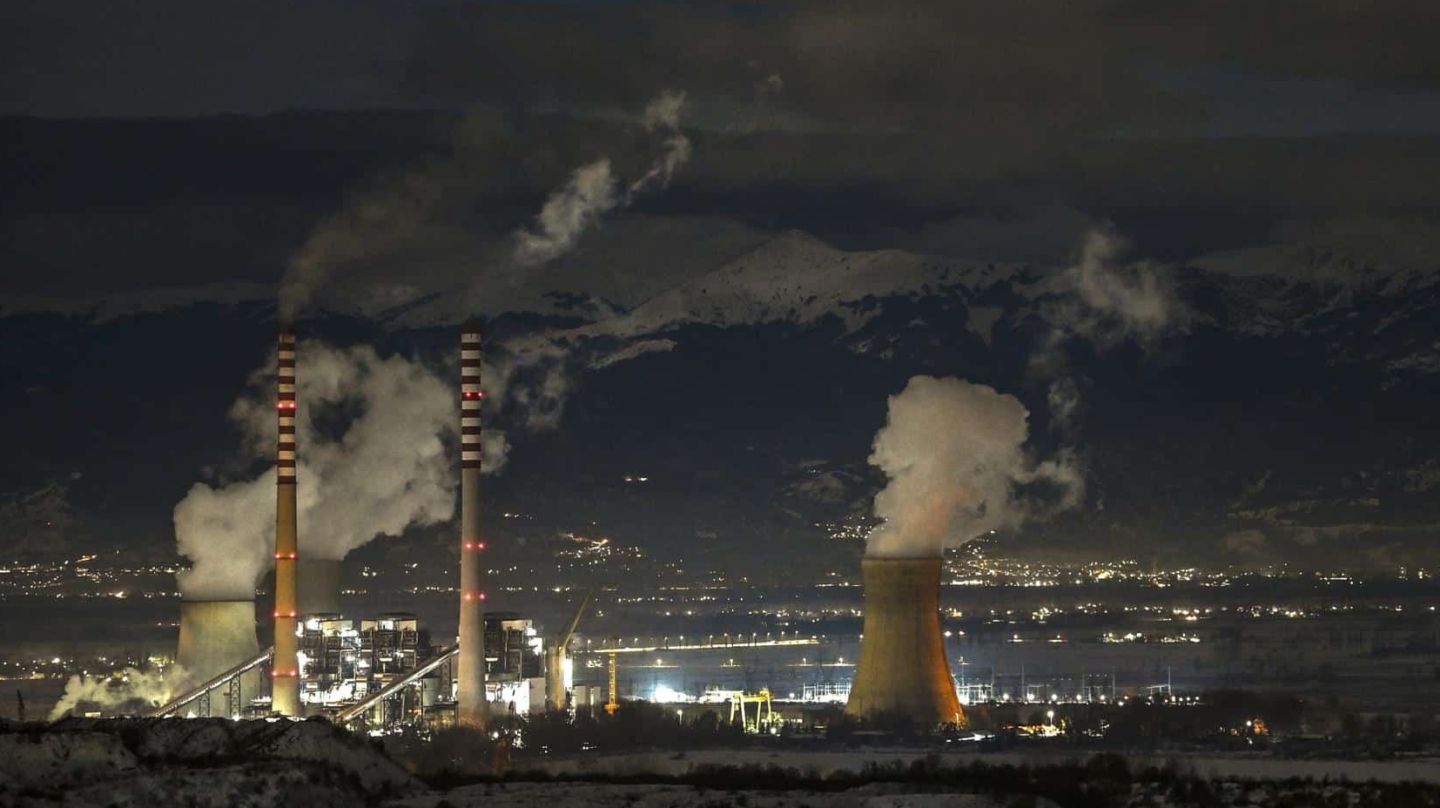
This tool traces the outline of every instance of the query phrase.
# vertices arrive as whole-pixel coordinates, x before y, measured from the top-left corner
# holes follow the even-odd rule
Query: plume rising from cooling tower
[[[912,377],[905,390],[889,399],[887,424],[876,435],[870,462],[884,471],[890,482],[875,498],[875,513],[884,521],[869,535],[862,570],[865,589],[864,639],[846,712],[858,716],[898,715],[926,723],[955,723],[962,718],[944,647],[939,620],[939,589],[944,550],[991,530],[1016,526],[1041,509],[1019,495],[1020,488],[1039,485],[1060,492],[1045,510],[1064,509],[1079,499],[1081,476],[1065,459],[1037,463],[1026,453],[1028,411],[1017,399],[955,378]]]
[[[442,523],[453,516],[456,481],[442,439],[455,431],[455,403],[451,387],[420,362],[398,356],[384,357],[367,346],[339,349],[309,340],[298,346],[294,393],[307,405],[294,411],[294,437],[306,450],[289,470],[306,481],[296,489],[298,530],[306,537],[303,564],[335,561],[379,535],[398,536],[409,527]],[[174,511],[178,548],[194,565],[178,577],[182,593],[187,599],[208,600],[252,598],[258,581],[274,561],[276,524],[271,503],[278,484],[273,467],[255,478],[218,486],[198,482]],[[276,404],[272,371],[264,368],[253,375],[251,388],[229,413],[245,437],[245,459],[275,458]],[[324,424],[324,412],[350,414],[350,419]]]

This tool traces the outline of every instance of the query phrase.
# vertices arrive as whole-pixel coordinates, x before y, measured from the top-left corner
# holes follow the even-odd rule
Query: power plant
[[[943,559],[863,558],[864,618],[860,655],[846,708],[847,714],[860,718],[896,716],[927,724],[961,724],[963,715],[945,651],[939,620],[939,587]]]
[[[470,323],[463,328],[460,339],[461,367],[461,511],[459,653],[456,675],[457,683],[457,724],[481,727],[485,722],[485,675],[484,566],[482,562],[485,544],[481,536],[479,494],[482,461],[481,408],[483,397],[481,385],[482,337],[476,324]]]
[[[298,545],[296,336],[288,326],[280,329],[277,359],[277,467],[274,620],[274,646],[263,650],[257,641],[254,601],[188,601],[183,604],[178,661],[188,673],[192,689],[162,706],[154,715],[327,716],[336,722],[382,729],[403,725],[484,727],[492,717],[506,713],[598,709],[608,693],[608,712],[618,707],[617,666],[619,657],[655,660],[632,666],[652,671],[642,692],[632,677],[630,694],[661,701],[686,697],[657,678],[671,654],[723,655],[722,672],[760,664],[753,657],[737,666],[732,654],[783,653],[781,649],[822,645],[817,637],[710,636],[703,642],[618,643],[576,643],[574,654],[584,657],[585,683],[576,684],[571,645],[594,592],[587,593],[562,631],[542,636],[532,620],[511,612],[488,613],[480,502],[482,463],[482,338],[478,326],[469,322],[460,331],[460,570],[458,635],[453,643],[434,638],[415,614],[345,615],[340,602],[341,560],[302,557]],[[941,559],[865,559],[864,564],[864,632],[858,664],[841,658],[798,660],[822,675],[818,685],[808,679],[790,695],[751,692],[748,673],[743,691],[710,685],[698,703],[753,702],[825,705],[848,699],[847,713],[864,718],[898,715],[931,725],[959,724],[963,715],[944,649],[938,617]],[[855,667],[853,688],[829,679],[825,668]],[[750,731],[773,731],[780,725],[770,719],[751,721],[738,711]],[[261,692],[261,673],[269,665],[270,698]],[[608,664],[608,691],[598,683]]]
[[[277,485],[275,571],[274,656],[272,663],[272,709],[282,716],[301,716],[300,693],[300,670],[297,633],[299,610],[297,584],[298,550],[296,452],[296,338],[293,329],[283,325],[278,342],[277,377]]]

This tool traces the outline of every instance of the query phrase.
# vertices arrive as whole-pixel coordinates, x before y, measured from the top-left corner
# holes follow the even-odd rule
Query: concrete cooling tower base
[[[301,557],[298,562],[298,611],[301,616],[327,614],[342,615],[340,599],[341,560],[315,559]]]
[[[193,685],[198,685],[240,664],[256,657],[260,651],[257,635],[255,605],[253,600],[233,601],[183,601],[181,605],[181,622],[176,661],[185,672],[187,680]],[[242,678],[243,696],[248,699],[258,695],[262,677],[257,673]]]
[[[942,564],[941,559],[867,559],[861,560],[864,583],[864,631],[859,660],[845,712],[859,718],[899,717],[926,724],[961,724],[963,715],[947,660],[939,620],[939,587]]]

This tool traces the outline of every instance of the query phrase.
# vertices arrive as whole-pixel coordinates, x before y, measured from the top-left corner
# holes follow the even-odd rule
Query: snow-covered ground
[[[360,803],[421,791],[421,785],[397,764],[382,754],[367,741],[319,721],[291,722],[161,719],[67,720],[44,728],[37,725],[0,727],[0,806],[95,805],[111,808],[145,808],[162,805],[226,806],[231,805],[319,808]],[[308,795],[297,804],[295,794]]]
[[[704,750],[684,753],[664,752],[618,754],[517,761],[516,770],[530,769],[546,775],[572,777],[607,777],[641,775],[682,776],[710,767],[778,767],[824,778],[840,772],[860,772],[870,765],[910,764],[934,755],[933,750],[878,749],[853,751]],[[1302,778],[1396,783],[1413,781],[1440,784],[1440,760],[1360,761],[1290,760],[1253,756],[1160,756],[1131,755],[1126,757],[1134,769],[1159,768],[1178,762],[1182,770],[1213,779],[1275,779]],[[1000,753],[943,753],[937,759],[947,767],[964,766],[976,762],[994,766],[1057,764],[1084,756],[1071,750]]]
[[[398,808],[438,808],[443,805],[459,808],[528,808],[533,805],[554,808],[718,808],[722,806],[747,806],[751,808],[800,808],[804,806],[822,806],[829,808],[998,808],[1012,803],[986,795],[935,790],[929,792],[888,784],[872,784],[842,791],[820,792],[803,790],[771,791],[747,789],[745,781],[736,779],[735,788],[719,789],[677,785],[519,782],[475,785],[458,788],[445,793],[408,798],[392,804]],[[1042,798],[1032,803],[1037,808],[1047,808],[1056,804]]]
[[[313,808],[382,804],[396,808],[503,808],[536,805],[558,808],[708,808],[736,805],[758,808],[927,808],[941,805],[974,808],[1063,805],[1077,795],[1087,804],[1113,806],[1255,805],[1440,806],[1440,762],[1425,760],[1384,762],[1292,761],[1253,757],[1103,757],[1078,763],[1075,751],[985,754],[912,749],[837,751],[773,751],[761,748],[516,759],[508,780],[429,790],[368,741],[318,721],[135,720],[66,720],[50,726],[0,724],[0,807],[143,808],[166,805]]]

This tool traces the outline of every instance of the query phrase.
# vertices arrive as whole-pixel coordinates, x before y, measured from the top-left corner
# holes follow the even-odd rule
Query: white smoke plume
[[[569,251],[584,230],[622,202],[608,157],[579,168],[564,187],[547,199],[531,228],[517,231],[515,257],[521,264],[534,264],[551,260]]]
[[[320,222],[286,266],[280,289],[280,318],[291,323],[337,269],[383,256],[411,245],[429,242],[448,237],[448,230],[437,221],[437,214],[452,191],[459,171],[455,162],[462,158],[457,154],[448,161],[437,162],[382,181],[352,197],[342,209]]]
[[[254,598],[256,583],[272,563],[275,541],[276,472],[272,467],[255,480],[237,482],[217,488],[202,482],[194,485],[173,512],[178,552],[192,561],[192,568],[177,574],[180,589],[188,599],[215,600],[245,600]],[[313,505],[314,488],[300,487],[296,500],[306,499],[300,506]]]
[[[1047,392],[1047,402],[1050,412],[1052,429],[1064,434],[1070,433],[1073,428],[1081,402],[1079,389],[1074,379],[1067,376],[1058,379],[1051,383]]]
[[[409,527],[436,524],[452,518],[457,477],[453,455],[443,442],[455,433],[459,415],[453,386],[419,363],[398,356],[382,357],[368,346],[339,349],[308,340],[297,351],[298,522],[301,552],[314,559],[338,559],[380,535],[397,536]],[[181,591],[188,599],[240,599],[253,597],[255,585],[273,557],[275,484],[273,468],[259,478],[218,488],[199,483],[174,510],[178,547],[195,565],[179,576]],[[238,401],[230,413],[247,436],[247,448],[254,459],[273,457],[276,430],[273,397],[273,370],[266,368],[254,374],[255,393]],[[326,410],[355,413],[338,435],[316,422]],[[497,447],[490,462],[504,464],[505,449]]]
[[[47,720],[54,721],[63,717],[69,712],[83,706],[106,712],[137,712],[165,704],[176,694],[181,692],[189,677],[180,665],[173,665],[162,670],[145,671],[129,666],[118,676],[92,676],[72,675],[67,682],[63,695],[51,710]]]
[[[667,91],[649,103],[642,116],[642,123],[647,131],[665,133],[665,138],[662,144],[662,152],[649,171],[630,185],[628,196],[632,196],[658,180],[662,187],[668,187],[675,171],[689,159],[692,149],[690,141],[680,130],[680,115],[685,102],[685,93]]]
[[[628,206],[635,196],[658,182],[662,188],[668,186],[676,170],[690,158],[692,150],[690,140],[680,131],[680,117],[685,101],[685,93],[667,91],[649,103],[641,116],[641,123],[647,132],[657,132],[663,135],[660,154],[642,176],[628,184],[622,194],[608,158],[603,158],[577,169],[567,183],[548,198],[532,225],[516,232],[515,258],[520,264],[531,265],[552,260],[570,251],[583,232],[611,211]]]
[[[559,342],[548,331],[513,340],[505,344],[503,352],[488,357],[482,371],[490,414],[499,414],[508,406],[517,407],[521,415],[511,422],[533,432],[550,430],[558,427],[563,416],[565,404],[573,385],[570,369],[572,359],[570,347]]]
[[[1144,345],[1186,327],[1189,315],[1163,268],[1146,261],[1127,263],[1123,260],[1130,246],[1123,237],[1107,229],[1093,229],[1085,235],[1077,261],[1052,281],[1051,289],[1064,295],[1065,301],[1050,310],[1050,318],[1055,326],[1030,358],[1030,370],[1039,377],[1051,379],[1048,392],[1052,429],[1062,434],[1072,434],[1082,407],[1081,387],[1071,375],[1063,348],[1072,337],[1084,336],[1103,349],[1128,340]]]
[[[867,557],[940,558],[946,547],[957,546],[988,531],[1018,526],[1031,516],[1045,516],[1077,504],[1083,494],[1083,479],[1068,453],[1039,463],[1026,450],[1029,413],[1019,400],[989,387],[951,378],[915,376],[901,393],[889,397],[887,424],[876,434],[869,462],[884,471],[890,482],[874,499],[875,514],[884,521],[867,537]],[[1058,493],[1048,505],[1037,505],[1025,499],[1023,488],[1050,487]]]
[[[1064,277],[1067,284],[1079,297],[1085,307],[1072,315],[1070,327],[1090,336],[1133,337],[1143,341],[1152,338],[1181,323],[1186,316],[1186,309],[1159,268],[1147,262],[1124,264],[1120,262],[1130,245],[1119,235],[1103,230],[1093,230],[1086,237],[1078,262],[1067,270]]]
[[[491,475],[499,473],[507,463],[510,450],[507,432],[499,429],[487,428],[482,432],[481,441],[482,460],[481,473],[485,475]]]

